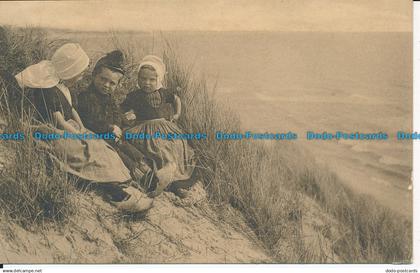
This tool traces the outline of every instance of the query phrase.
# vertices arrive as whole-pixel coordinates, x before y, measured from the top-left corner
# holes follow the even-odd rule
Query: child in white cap
[[[87,55],[78,44],[68,43],[59,48],[52,56],[51,61],[45,60],[30,66],[15,76],[20,86],[33,89],[41,89],[33,93],[35,106],[39,113],[39,117],[42,121],[51,123],[60,129],[73,133],[78,133],[86,131],[77,112],[72,106],[72,101],[70,92],[67,86],[71,86],[81,78],[83,73],[87,68],[89,64],[89,59]]]
[[[121,105],[123,112],[126,112],[127,119],[135,119],[135,126],[127,130],[131,133],[135,134],[142,133],[153,136],[158,132],[162,135],[178,135],[183,134],[182,130],[173,121],[178,119],[181,113],[181,102],[178,96],[174,92],[163,87],[163,82],[166,71],[165,63],[158,57],[153,55],[149,55],[144,58],[139,66],[138,77],[138,85],[137,89],[127,95],[126,99]],[[146,157],[151,159],[156,163],[158,171],[157,172],[158,181],[157,185],[152,185],[149,189],[152,196],[159,194],[170,184],[175,181],[183,181],[190,180],[195,166],[193,149],[189,146],[186,139],[162,138],[152,138],[148,139],[136,139],[131,141]]]

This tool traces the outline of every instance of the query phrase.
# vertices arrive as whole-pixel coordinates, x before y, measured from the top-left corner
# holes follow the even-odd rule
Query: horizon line
[[[5,24],[0,24],[0,27],[25,28],[36,28],[56,31],[69,32],[81,32],[86,33],[93,32],[100,33],[115,32],[136,33],[167,32],[230,32],[257,32],[266,33],[291,32],[314,33],[373,33],[413,33],[413,30],[349,30],[234,30],[230,29],[226,30],[217,30],[211,29],[207,30],[199,29],[193,29],[189,30],[183,29],[170,29],[164,30],[150,29],[152,30],[142,29],[137,30],[129,29],[113,29],[111,28],[107,30],[97,30],[65,28],[61,28],[40,26],[33,25],[27,24],[29,25],[24,26]]]

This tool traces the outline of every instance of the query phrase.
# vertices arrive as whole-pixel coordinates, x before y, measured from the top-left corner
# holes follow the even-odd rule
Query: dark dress
[[[98,92],[92,83],[85,91],[80,93],[77,99],[78,103],[77,108],[80,116],[86,128],[96,133],[106,133],[112,131],[112,125],[116,125],[121,128],[122,126],[122,114],[113,96]],[[128,142],[121,140],[117,142],[111,140],[107,142],[115,148],[127,167],[130,169],[132,176],[136,178],[135,173],[136,168],[143,172],[147,171],[144,155],[141,152]]]
[[[133,110],[136,116],[136,120],[140,123],[144,121],[163,118],[169,120],[171,119],[174,113],[173,109],[173,105],[175,98],[175,96],[173,92],[167,89],[162,88],[151,93],[147,93],[142,91],[138,89],[128,94],[125,100],[121,105],[121,109],[125,112]]]
[[[86,128],[87,128],[97,133],[106,133],[112,131],[111,125],[118,125],[121,129],[122,115],[120,109],[113,96],[107,94],[103,94],[97,91],[91,83],[87,89],[79,94],[77,100],[78,101],[77,108],[79,114]]]
[[[182,130],[173,122],[169,121],[173,115],[173,104],[175,100],[175,94],[169,90],[162,88],[151,93],[147,93],[138,89],[128,94],[121,106],[122,110],[126,112],[133,110],[136,116],[135,125],[126,131],[134,134],[141,133],[152,135],[156,132],[167,135],[170,134],[183,134]],[[130,142],[144,154],[155,161],[158,169],[157,174],[159,181],[157,192],[159,193],[170,184],[175,181],[189,180],[191,178],[195,165],[193,149],[189,146],[186,139],[170,139],[152,138],[130,140]]]
[[[45,123],[46,122],[53,124],[53,112],[60,112],[63,116],[66,121],[72,118],[72,107],[67,100],[63,93],[56,87],[51,88],[39,89],[29,89],[29,92],[32,96],[34,100],[34,104],[38,120]]]

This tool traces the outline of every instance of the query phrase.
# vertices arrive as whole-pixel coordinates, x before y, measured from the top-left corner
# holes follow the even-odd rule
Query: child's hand
[[[122,131],[118,126],[114,125],[112,125],[112,131],[115,135],[117,139],[120,139],[122,135]]]
[[[179,121],[178,120],[180,117],[180,115],[176,114],[174,114],[171,119],[172,123],[173,122]]]
[[[89,130],[83,126],[81,126],[79,130],[80,133],[84,134],[85,133],[89,133]]]
[[[135,120],[136,118],[136,116],[132,110],[128,112],[127,112],[124,114],[126,118],[126,119],[130,121],[131,120]]]

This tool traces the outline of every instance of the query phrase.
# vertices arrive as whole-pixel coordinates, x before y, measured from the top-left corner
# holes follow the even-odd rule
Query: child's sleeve
[[[120,108],[123,113],[124,113],[133,109],[134,98],[133,93],[135,92],[132,92],[128,94],[125,99],[120,105]]]
[[[167,103],[174,103],[175,99],[175,95],[174,91],[167,89],[163,89],[165,90],[162,90],[164,101]]]
[[[61,103],[60,98],[57,93],[57,91],[60,92],[62,92],[57,89],[57,90],[54,88],[47,88],[49,89],[44,89],[42,90],[43,94],[43,97],[45,104],[47,110],[52,113],[57,112],[61,112],[63,108]]]

